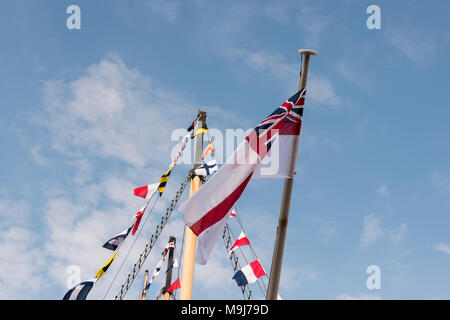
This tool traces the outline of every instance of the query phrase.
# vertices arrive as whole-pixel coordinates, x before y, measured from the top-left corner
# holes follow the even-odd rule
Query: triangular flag
[[[229,255],[236,249],[239,247],[247,245],[251,244],[250,243],[244,232],[242,231],[231,248],[228,254]]]
[[[156,190],[158,189],[159,183],[155,183],[155,184],[144,186],[137,188],[134,189],[134,194],[135,196],[147,199],[150,199]]]
[[[143,207],[138,211],[133,219],[134,219],[133,227],[132,231],[132,235],[136,235],[135,234],[139,226],[141,220],[146,209],[147,205],[146,205]]]
[[[95,277],[97,278],[97,281],[101,278],[108,269],[112,263],[118,251],[115,251],[111,258],[110,258],[107,262],[97,273]]]
[[[132,227],[129,228],[116,235],[105,243],[103,246],[105,248],[114,251],[119,247],[131,231]]]
[[[201,159],[201,160],[205,160],[203,159],[205,158],[207,154],[212,154],[214,150],[213,149],[211,140],[209,140],[208,146],[206,148]]]
[[[179,278],[172,283],[172,284],[167,291],[167,292],[171,292],[173,291],[181,288],[181,284]]]

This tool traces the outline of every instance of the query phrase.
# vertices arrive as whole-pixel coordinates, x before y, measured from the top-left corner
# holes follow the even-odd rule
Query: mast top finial
[[[316,50],[308,49],[299,49],[298,52],[300,54],[310,55],[315,56],[317,55],[317,51]]]

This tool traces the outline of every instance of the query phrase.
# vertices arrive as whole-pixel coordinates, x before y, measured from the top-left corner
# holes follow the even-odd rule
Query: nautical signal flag
[[[243,231],[242,231],[231,248],[228,254],[229,255],[235,250],[240,247],[247,245],[250,245],[250,243],[247,237]]]
[[[236,217],[237,215],[236,210],[235,212],[235,208],[232,208],[230,213],[230,217]]]
[[[135,196],[147,199],[150,199],[154,193],[158,188],[159,187],[159,183],[155,183],[155,184],[144,186],[137,188],[134,189],[134,194]]]
[[[87,295],[88,295],[97,279],[98,278],[92,278],[79,284],[73,288],[68,291],[63,298],[63,300],[86,300]]]
[[[206,125],[206,123],[205,123],[203,128],[200,128],[196,130],[196,131],[192,133],[191,138],[192,139],[197,135],[201,133],[205,133],[209,130],[208,129]]]
[[[212,142],[210,139],[208,145],[206,148],[201,159],[201,160],[205,160],[203,159],[205,158],[207,154],[212,154],[214,150],[213,151]]]
[[[140,222],[142,219],[142,218],[147,206],[147,204],[139,210],[136,214],[133,219],[133,225],[132,232],[131,230],[132,235],[136,235],[135,234],[139,226]]]
[[[256,126],[215,174],[191,197],[179,206],[178,210],[183,214],[185,223],[197,236],[198,242],[196,262],[200,264],[206,264],[214,246],[230,216],[229,212],[241,195],[252,177],[255,169],[264,158],[270,149],[274,138],[287,122],[284,121],[292,109],[300,105],[304,101],[301,90],[285,102],[270,115]],[[290,153],[294,150],[284,150]],[[287,156],[286,153],[279,156]]]
[[[97,281],[101,278],[108,269],[112,263],[118,251],[115,251],[111,258],[110,258],[107,262],[97,273],[95,277],[97,278]]]
[[[173,291],[181,288],[181,283],[178,277],[177,280],[174,281],[168,289],[167,292],[171,292]]]
[[[267,275],[266,274],[259,261],[257,260],[256,260],[251,263],[245,266],[234,275],[232,279],[234,279],[236,282],[238,286],[242,286],[256,282],[258,278],[263,277],[261,276]]]
[[[119,247],[131,231],[132,227],[129,228],[116,235],[105,243],[103,246],[105,248],[114,251]]]
[[[216,160],[214,159],[202,165],[198,168],[194,170],[196,175],[205,177],[210,175],[218,170],[218,166]]]
[[[173,168],[172,165],[163,175],[160,179],[159,182],[158,190],[160,194],[161,197],[163,193],[170,175]]]

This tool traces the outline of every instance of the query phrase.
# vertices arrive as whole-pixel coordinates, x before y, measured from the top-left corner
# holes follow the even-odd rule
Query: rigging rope
[[[186,186],[189,182],[193,174],[193,170],[190,170],[187,175],[184,181],[181,185],[175,196],[172,200],[170,205],[161,219],[161,222],[157,226],[155,231],[152,235],[150,241],[146,245],[144,251],[140,255],[139,259],[134,265],[132,272],[128,276],[125,282],[122,286],[120,292],[116,295],[115,300],[122,300],[125,296],[127,292],[134,280],[137,276],[141,268],[152,249],[161,233],[180,198]]]
[[[147,215],[138,233],[133,242],[126,255],[121,264],[105,294],[103,298],[104,301],[106,297],[115,281],[130,253],[133,248],[143,229],[148,219],[160,197],[157,197]],[[153,197],[154,196],[147,201],[147,206]]]

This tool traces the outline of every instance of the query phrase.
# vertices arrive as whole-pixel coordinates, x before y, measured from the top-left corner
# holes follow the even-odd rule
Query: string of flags
[[[168,170],[163,174],[158,183],[153,184],[137,188],[134,189],[134,195],[143,198],[147,200],[146,204],[138,211],[132,219],[131,226],[108,240],[103,246],[106,249],[114,251],[114,253],[104,266],[97,272],[96,276],[77,285],[71,289],[64,295],[63,300],[85,300],[88,294],[91,290],[93,286],[106,272],[112,263],[121,245],[130,233],[134,236],[136,233],[146,209],[157,189],[159,193],[160,198],[163,193],[170,175],[178,160],[182,154],[189,140],[189,137],[193,138],[197,134],[201,132],[207,132],[206,126],[203,131],[192,132],[184,136],[180,144],[179,150],[176,155],[172,160]],[[190,132],[194,130],[197,120],[196,120],[188,131]],[[155,275],[151,278],[153,279]]]
[[[269,152],[273,143],[278,136],[284,133],[294,137],[291,142],[299,138],[305,95],[305,91],[303,88],[287,100],[265,119],[258,124],[247,136],[225,163],[195,194],[179,206],[178,211],[182,213],[185,223],[197,237],[198,244],[197,249],[196,262],[202,265],[206,264],[214,246],[230,216],[230,210],[242,194],[256,170]],[[285,171],[280,173],[287,177],[293,174],[293,165],[290,161],[294,153],[293,143],[281,144],[278,156],[280,160],[287,159],[286,166],[281,166]],[[269,173],[264,177],[272,177]]]
[[[267,275],[264,270],[258,259],[240,269],[234,276],[233,278],[239,286],[242,286],[256,282],[261,276]],[[214,147],[210,138],[208,144],[205,149],[202,158],[202,162],[206,157],[210,153],[211,160],[204,163],[198,168],[194,170],[195,174],[205,177],[209,176],[218,170],[218,166],[216,160],[214,156]],[[235,250],[244,246],[250,246],[250,241],[242,229],[240,234],[231,247],[227,255],[231,255]],[[237,217],[237,213],[235,207],[233,206],[230,211],[229,218]],[[241,224],[240,220],[238,224]]]
[[[169,242],[164,249],[162,253],[162,257],[160,261],[158,263],[153,273],[151,278],[147,284],[145,288],[146,292],[149,289],[153,281],[160,273],[161,268],[166,259],[169,250],[173,250],[175,247],[175,243],[173,242]]]
[[[192,133],[191,134],[190,136],[192,140],[196,135],[197,135],[201,133],[206,133],[208,130],[206,123],[202,124],[198,119],[200,118],[197,118],[190,126],[187,130],[187,131]],[[195,130],[195,129],[199,123],[200,124],[203,126]]]

